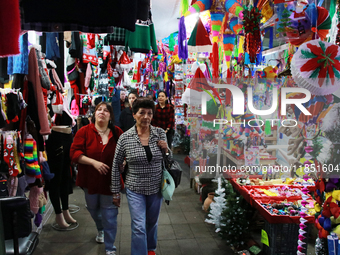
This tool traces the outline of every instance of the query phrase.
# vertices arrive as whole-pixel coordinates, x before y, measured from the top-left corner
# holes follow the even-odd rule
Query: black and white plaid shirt
[[[152,158],[151,162],[148,161],[146,151],[141,143],[135,126],[128,130],[119,137],[115,153],[112,169],[112,179],[111,192],[115,194],[120,192],[120,174],[118,166],[122,164],[125,158],[128,165],[128,171],[126,177],[125,186],[132,191],[140,194],[147,195],[155,194],[160,191],[162,174],[162,163],[163,159],[161,149],[157,144],[159,140],[167,141],[165,131],[160,128],[154,127],[150,125],[150,129],[149,146],[152,154]]]

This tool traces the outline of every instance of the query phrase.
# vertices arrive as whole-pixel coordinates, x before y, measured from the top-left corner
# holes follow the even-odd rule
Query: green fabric
[[[196,46],[196,40],[197,32],[198,22],[197,22],[192,32],[188,42],[188,45],[192,46]]]
[[[329,15],[328,17],[319,27],[318,25],[318,30],[326,29],[327,30],[331,28],[332,22],[331,18]]]
[[[336,0],[331,0],[330,5],[329,15],[331,20],[332,20],[335,13],[336,7]]]
[[[235,36],[235,42],[234,46],[235,44],[234,49],[234,57],[237,58],[239,54],[238,51],[238,36]]]
[[[271,125],[270,120],[266,120],[265,123],[265,134],[267,135],[271,135]]]
[[[126,30],[125,41],[126,52],[128,47],[132,50],[131,51],[143,53],[149,53],[149,52],[151,48],[156,55],[158,52],[157,44],[156,39],[153,22],[149,26],[145,25],[136,24],[135,27],[135,31],[133,32]]]
[[[181,3],[180,15],[182,16],[187,12],[189,8],[189,4],[188,0],[182,0]]]

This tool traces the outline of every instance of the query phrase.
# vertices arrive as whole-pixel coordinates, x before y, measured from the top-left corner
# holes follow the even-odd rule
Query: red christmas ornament
[[[243,20],[245,36],[244,50],[249,54],[250,61],[251,63],[255,63],[256,59],[256,54],[260,52],[261,48],[261,38],[260,25],[260,21],[262,17],[261,13],[257,7],[252,6],[248,7],[245,7],[243,13]]]

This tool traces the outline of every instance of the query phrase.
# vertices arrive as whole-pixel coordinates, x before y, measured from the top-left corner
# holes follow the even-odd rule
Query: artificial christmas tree
[[[290,30],[291,23],[291,19],[288,17],[292,14],[287,9],[283,9],[285,10],[282,13],[282,17],[280,21],[279,28],[278,26],[277,32],[281,33],[285,36],[287,36],[286,32]]]
[[[244,203],[245,201],[242,196],[241,196],[234,191],[232,185],[228,182],[225,188],[226,189],[225,194],[227,194],[227,198],[224,209],[222,212],[221,218],[219,235],[232,247],[238,250],[244,247],[248,238],[249,228],[249,222],[247,219],[247,211],[245,208]]]

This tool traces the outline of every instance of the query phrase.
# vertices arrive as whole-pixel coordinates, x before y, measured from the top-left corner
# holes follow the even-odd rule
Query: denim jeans
[[[118,208],[112,204],[112,196],[110,195],[92,194],[88,194],[88,189],[84,188],[85,195],[85,199],[87,204],[87,208],[96,224],[98,231],[104,231],[104,242],[106,251],[116,251],[116,247],[114,245],[115,240],[117,231],[117,222]]]
[[[131,255],[147,255],[148,251],[155,251],[157,244],[157,236],[158,220],[160,212],[162,201],[162,196],[160,192],[156,194],[150,195],[144,195],[136,193],[126,188],[126,192],[128,203],[129,208],[131,216]]]

